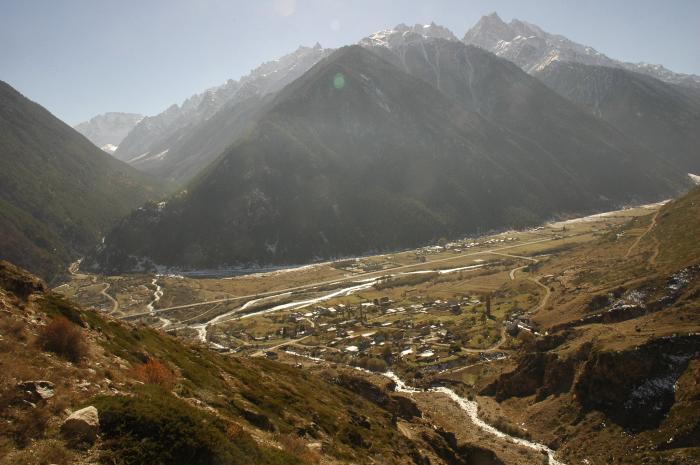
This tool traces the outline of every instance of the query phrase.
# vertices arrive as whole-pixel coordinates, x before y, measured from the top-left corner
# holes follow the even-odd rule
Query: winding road
[[[100,291],[101,296],[102,295],[112,303],[112,308],[111,313],[114,313],[118,311],[119,305],[118,301],[110,295],[107,291],[110,288],[111,284],[107,282],[106,283],[102,283],[104,284],[104,288]]]

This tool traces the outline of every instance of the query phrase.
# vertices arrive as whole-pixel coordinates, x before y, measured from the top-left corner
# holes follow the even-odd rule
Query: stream
[[[396,386],[396,392],[401,392],[410,394],[423,392],[428,393],[432,392],[446,395],[464,411],[466,412],[472,422],[482,430],[499,438],[505,439],[519,445],[547,454],[549,465],[566,465],[562,462],[556,460],[554,451],[543,444],[512,436],[497,429],[487,423],[478,416],[478,403],[464,398],[451,389],[443,386],[435,387],[423,390],[409,386],[394,373],[390,371],[382,374],[394,382]]]
[[[555,451],[543,444],[513,436],[501,431],[489,424],[479,417],[478,410],[478,403],[464,398],[460,396],[453,390],[447,387],[441,386],[425,389],[420,389],[409,386],[392,371],[381,373],[372,372],[363,368],[346,365],[350,368],[372,375],[381,375],[386,377],[395,383],[395,391],[408,394],[425,393],[433,393],[442,394],[446,396],[455,403],[467,414],[474,425],[486,432],[497,437],[542,453],[546,453],[548,460],[548,465],[566,465],[562,462],[555,459]],[[326,361],[323,359],[302,354],[289,350],[283,350],[286,354],[311,360],[317,363]]]
[[[147,310],[153,314],[154,310],[154,306],[160,299],[163,295],[163,291],[160,285],[157,284],[158,278],[156,277],[152,280],[151,284],[156,287],[156,288],[153,294],[153,298],[151,302],[147,306]],[[171,325],[171,321],[165,318],[159,316],[158,318],[161,323],[160,329],[163,329]]]

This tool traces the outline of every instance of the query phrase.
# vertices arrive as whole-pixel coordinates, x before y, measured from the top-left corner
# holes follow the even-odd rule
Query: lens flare
[[[345,86],[345,78],[343,74],[342,73],[338,73],[334,76],[333,81],[333,86],[338,90],[342,90]]]

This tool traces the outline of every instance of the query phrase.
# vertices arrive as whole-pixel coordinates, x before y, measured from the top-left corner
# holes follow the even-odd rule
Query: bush
[[[45,406],[38,406],[30,410],[19,406],[15,406],[6,409],[3,413],[3,424],[0,428],[0,436],[11,438],[19,448],[25,448],[34,440],[43,438],[47,428],[51,415],[49,409]]]
[[[0,334],[6,336],[10,336],[17,340],[23,341],[26,339],[25,328],[25,323],[21,319],[17,319],[11,315],[4,317],[0,318]]]
[[[63,316],[57,316],[46,326],[39,331],[37,342],[42,349],[53,352],[75,363],[77,363],[87,355],[88,348],[81,331],[78,327]]]
[[[146,384],[152,384],[160,386],[166,389],[171,389],[175,385],[176,377],[174,373],[166,366],[156,359],[149,359],[147,362],[136,366],[133,371],[133,376],[138,380]]]
[[[157,386],[142,386],[136,390],[133,396],[107,396],[95,398],[90,403],[99,410],[101,433],[105,449],[103,462],[121,465],[158,464],[179,465],[213,465],[226,464],[249,465],[273,465],[300,464],[299,459],[277,449],[260,447],[250,436],[237,428],[232,432],[230,425],[216,416],[195,408]]]

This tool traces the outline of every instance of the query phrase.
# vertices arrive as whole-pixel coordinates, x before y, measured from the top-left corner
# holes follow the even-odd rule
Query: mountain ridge
[[[144,118],[129,134],[115,152],[116,157],[145,172],[167,179],[177,186],[187,182],[240,136],[254,120],[268,96],[302,74],[331,51],[317,44],[312,47],[300,46],[297,50],[278,59],[263,63],[238,80],[229,79],[226,83],[190,97],[180,105],[173,105],[158,115]]]
[[[700,76],[672,72],[661,65],[624,62],[610,58],[591,47],[579,44],[560,35],[547,33],[536,25],[516,19],[506,24],[499,16],[495,12],[482,17],[463,37],[463,42],[476,45],[512,61],[529,73],[540,71],[554,61],[572,61],[584,64],[617,67],[649,75],[670,83],[681,85],[700,90]]]
[[[317,259],[408,247],[459,234],[497,227],[529,225],[557,212],[604,208],[614,201],[600,197],[602,192],[616,200],[659,196],[673,185],[627,163],[614,152],[603,185],[607,190],[591,187],[599,181],[586,177],[576,183],[557,165],[543,159],[532,146],[519,146],[518,139],[477,113],[466,111],[425,81],[404,72],[376,54],[357,45],[338,50],[275,95],[255,127],[199,175],[182,194],[172,197],[164,206],[148,205],[123,220],[85,264],[111,273],[155,265],[208,268],[235,264],[300,263]],[[620,189],[619,174],[635,172],[632,183]],[[540,84],[541,88],[563,102],[568,102]]]
[[[47,110],[23,96],[8,84],[0,81],[0,230],[0,257],[12,260],[50,280],[55,279],[66,272],[67,265],[96,244],[109,227],[119,218],[146,200],[157,198],[161,191],[159,183],[98,149],[86,138],[52,115]]]
[[[101,148],[108,153],[113,154],[121,142],[128,134],[144,117],[143,115],[134,113],[108,112],[93,117],[89,120],[72,127],[82,134],[97,146]]]

